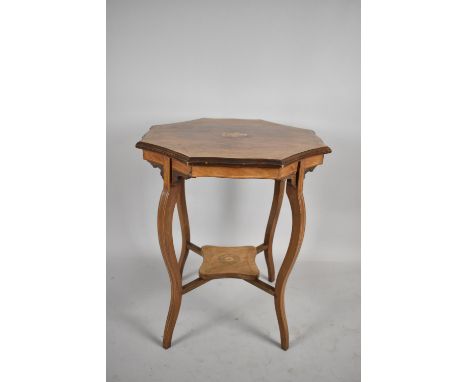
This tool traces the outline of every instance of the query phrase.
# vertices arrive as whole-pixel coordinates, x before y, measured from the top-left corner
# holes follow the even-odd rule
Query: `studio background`
[[[360,222],[360,2],[355,0],[309,1],[116,1],[107,1],[107,130],[108,380],[140,380],[232,380],[248,377],[252,380],[336,380],[359,381],[360,343],[359,300]],[[316,170],[305,177],[304,187],[307,221],[302,248],[286,289],[286,303],[292,347],[285,353],[278,346],[279,337],[272,299],[239,280],[216,280],[184,297],[171,349],[165,352],[160,345],[169,300],[169,282],[159,249],[156,228],[156,216],[162,181],[158,171],[142,160],[142,153],[133,146],[151,125],[195,119],[200,117],[261,119],[314,130],[334,150]],[[192,241],[199,245],[257,245],[262,242],[273,194],[273,180],[193,179],[185,182]],[[275,267],[278,271],[289,241],[292,213],[285,197],[276,232],[274,246]],[[186,267],[187,279],[194,277],[201,259],[191,253]],[[180,229],[175,215],[174,228],[176,248],[180,248]],[[257,260],[262,273],[266,270],[262,255]]]

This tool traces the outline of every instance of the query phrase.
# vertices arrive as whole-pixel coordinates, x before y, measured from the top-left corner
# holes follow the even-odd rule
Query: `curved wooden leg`
[[[172,228],[173,214],[176,202],[181,189],[181,182],[172,184],[171,177],[171,164],[168,158],[164,165],[164,186],[159,203],[158,216],[158,233],[161,250],[166,267],[168,271],[171,285],[171,299],[164,332],[163,343],[165,350],[171,346],[172,335],[180,309],[182,294],[182,284],[180,271],[175,253],[173,242]]]
[[[281,208],[283,198],[285,186],[285,179],[281,180],[275,180],[274,194],[273,198],[268,222],[265,234],[264,243],[266,246],[264,253],[268,271],[268,280],[272,283],[275,279],[275,273],[272,250],[273,242],[274,235],[279,215]]]
[[[182,244],[181,251],[179,259],[179,264],[180,272],[181,276],[189,253],[188,244],[190,241],[190,229],[187,210],[185,194],[185,179],[181,179],[180,191],[178,195],[177,206],[179,219],[181,228]]]
[[[286,283],[293,266],[296,260],[303,240],[305,225],[305,209],[302,188],[304,173],[303,169],[300,167],[294,180],[288,180],[286,191],[291,206],[292,216],[292,229],[291,236],[287,252],[280,269],[275,287],[275,306],[279,327],[281,339],[281,346],[283,350],[287,350],[289,346],[289,335],[285,309],[284,298]]]

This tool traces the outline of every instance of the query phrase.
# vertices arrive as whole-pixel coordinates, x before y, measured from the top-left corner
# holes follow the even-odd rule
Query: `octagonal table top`
[[[136,145],[137,148],[160,153],[176,159],[190,165],[240,166],[245,165],[252,165],[268,167],[281,167],[310,156],[330,153],[331,149],[311,130],[298,128],[262,120],[240,119],[221,119],[203,118],[189,121],[151,126],[149,130]]]

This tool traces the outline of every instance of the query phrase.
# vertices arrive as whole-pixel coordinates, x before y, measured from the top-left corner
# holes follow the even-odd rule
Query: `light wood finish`
[[[191,166],[183,163],[176,159],[172,159],[172,170],[185,178],[198,177],[213,177],[239,179],[272,179],[279,180],[287,178],[296,173],[297,169],[297,162],[291,163],[283,167],[273,168],[275,167],[258,167],[250,165],[236,166],[222,166],[200,165]],[[162,163],[164,156],[156,152],[152,152],[147,150],[143,150],[143,158],[151,163],[155,167],[162,168]],[[304,161],[306,168],[311,168],[323,163],[323,154],[307,157]]]
[[[188,244],[189,251],[190,250],[201,256],[201,248],[198,246],[190,242]]]
[[[203,262],[199,270],[200,278],[207,280],[221,278],[238,278],[246,280],[253,280],[259,277],[259,270],[255,262],[256,252],[256,248],[252,246],[232,247],[203,246],[202,249]]]
[[[312,155],[327,154],[332,150],[311,130],[297,128],[262,120],[230,119],[217,119],[203,118],[195,120],[170,124],[152,126],[148,133],[137,143],[137,147],[146,150],[160,153],[190,165],[231,166],[238,165],[242,166],[251,165],[259,167],[282,167]]]
[[[191,177],[192,167],[176,159],[173,159],[172,162],[172,170],[176,172],[187,177]]]
[[[265,248],[265,259],[267,264],[268,274],[268,281],[273,282],[275,278],[275,273],[273,255],[272,248],[273,250],[273,243],[274,235],[279,215],[281,208],[283,198],[285,186],[285,180],[276,180],[275,183],[273,199],[268,222],[265,234],[264,242]]]
[[[161,251],[169,276],[171,287],[171,297],[163,339],[163,348],[171,347],[172,336],[181,305],[182,295],[204,284],[211,279],[226,277],[240,278],[273,296],[280,332],[281,346],[285,351],[289,346],[289,336],[285,308],[285,290],[287,281],[298,255],[302,243],[305,226],[305,210],[303,194],[304,175],[323,163],[324,155],[332,151],[312,131],[294,128],[259,120],[225,120],[202,119],[177,124],[154,126],[136,146],[143,149],[143,158],[160,169],[164,184],[160,199],[158,213],[158,234]],[[198,246],[191,242],[189,222],[185,194],[185,180],[198,177],[213,177],[243,179],[274,179],[275,183],[273,198],[270,213],[263,243],[255,247],[232,247]],[[273,286],[259,279],[259,272],[255,262],[256,255],[263,251],[267,265],[269,282],[273,282],[275,278],[272,248],[275,231],[285,189],[292,212],[292,227],[289,245],[277,276],[276,284]],[[199,271],[200,277],[182,286],[182,274],[189,250],[203,257],[203,263]],[[172,233],[173,213],[177,204],[182,234],[182,247],[178,261],[174,248]]]
[[[195,289],[209,281],[210,280],[206,280],[199,278],[196,279],[182,286],[182,294],[188,293],[189,292],[194,289]]]
[[[246,281],[268,293],[274,296],[275,294],[275,288],[272,286],[258,279],[253,279],[255,280],[244,280]]]
[[[247,167],[249,166],[237,167],[209,166],[192,166],[191,176],[196,177],[215,177],[222,178],[245,179],[281,179],[290,176],[296,172],[297,163],[292,163],[284,167],[277,168]]]
[[[315,168],[318,164],[319,165],[323,164],[323,155],[313,155],[315,156],[310,156],[301,161],[301,162],[303,165],[305,171],[306,171],[311,168]]]
[[[261,252],[265,251],[265,250],[267,246],[264,244],[262,244],[258,246],[257,245],[256,250],[257,254],[261,253]]]
[[[164,164],[164,162],[167,157],[159,153],[145,150],[143,150],[143,158],[151,163],[155,166],[158,166],[162,168]]]

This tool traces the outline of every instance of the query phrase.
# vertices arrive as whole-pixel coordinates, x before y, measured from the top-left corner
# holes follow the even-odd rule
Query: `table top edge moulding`
[[[247,166],[280,168],[308,157],[331,153],[331,149],[311,130],[292,127],[262,120],[202,118],[190,121],[168,124],[154,125],[135,146],[147,152],[155,152],[179,161],[183,164],[193,166],[209,166],[238,167]]]
[[[303,185],[305,174],[323,163],[324,155],[332,151],[312,130],[297,128],[261,120],[233,119],[215,119],[203,118],[190,121],[153,126],[135,146],[143,150],[143,158],[153,166],[161,169],[163,187],[159,203],[157,220],[158,236],[162,256],[169,275],[171,298],[165,326],[162,345],[166,349],[171,347],[173,333],[180,309],[182,296],[208,282],[222,278],[235,278],[243,280],[273,296],[281,340],[281,348],[286,351],[289,347],[289,334],[285,308],[285,289],[289,275],[297,259],[304,236],[305,224],[305,207],[303,193]],[[223,247],[215,245],[195,245],[190,237],[190,229],[185,194],[185,180],[199,177],[213,177],[239,179],[274,179],[273,198],[264,238],[258,246]],[[286,194],[291,209],[292,223],[290,241],[279,270],[276,275],[272,252],[274,235],[284,194]],[[203,262],[199,270],[199,276],[184,285],[182,281],[184,266],[190,251],[202,257]],[[181,229],[182,243],[180,255],[176,256],[172,232],[174,210],[176,205]],[[263,281],[256,263],[256,256],[263,251],[267,267],[267,282]]]

